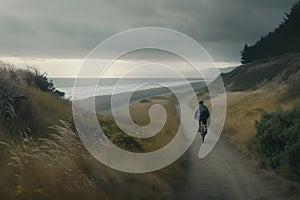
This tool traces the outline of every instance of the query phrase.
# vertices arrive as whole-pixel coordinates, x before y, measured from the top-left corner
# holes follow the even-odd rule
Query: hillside
[[[295,54],[289,54],[271,58],[265,59],[248,64],[242,65],[230,72],[222,75],[223,80],[228,91],[237,91],[252,90],[271,84],[286,84],[299,80],[300,76],[300,53]]]
[[[63,98],[63,93],[56,90],[53,84],[47,79],[46,74],[39,73],[36,69],[21,70],[12,65],[0,62],[0,196],[0,200],[23,199],[144,199],[172,199],[175,187],[183,180],[187,162],[186,157],[179,160],[162,170],[143,175],[122,173],[105,166],[91,156],[80,140],[74,127],[71,109],[71,102]],[[167,124],[161,132],[160,136],[144,140],[138,140],[123,133],[110,116],[97,115],[101,126],[112,142],[124,149],[139,152],[143,151],[147,152],[160,147],[169,142],[177,130],[177,119],[174,106],[171,99],[153,98],[132,105],[132,114],[137,123],[145,124],[149,118],[140,113],[146,113],[152,104],[163,102],[169,115]]]
[[[10,136],[18,136],[17,132],[26,132],[33,137],[46,136],[53,132],[47,127],[59,123],[59,120],[63,120],[69,123],[72,121],[71,108],[70,102],[61,98],[65,93],[56,90],[53,84],[49,82],[45,74],[41,74],[37,70],[33,69],[21,70],[23,69],[16,70],[14,66],[6,63],[0,62],[0,130]]]
[[[230,72],[221,75],[225,85],[227,93],[227,111],[223,134],[236,148],[252,158],[259,168],[261,168],[274,177],[281,179],[282,186],[291,189],[286,189],[296,200],[297,192],[300,188],[299,184],[292,181],[299,182],[300,162],[299,158],[300,146],[299,118],[300,88],[300,53],[292,53],[270,58],[263,59],[247,64],[242,65]],[[204,98],[209,96],[201,91],[199,94]],[[215,86],[213,81],[212,86]]]

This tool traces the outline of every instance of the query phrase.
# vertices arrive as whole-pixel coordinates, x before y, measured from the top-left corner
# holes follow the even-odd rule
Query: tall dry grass
[[[1,156],[0,167],[0,199],[129,199],[170,199],[174,189],[184,177],[184,172],[187,162],[186,157],[178,161],[165,169],[152,173],[142,174],[130,174],[118,172],[103,165],[89,155],[78,138],[71,125],[61,120],[60,125],[50,126],[51,133],[45,137],[41,137],[31,136],[30,131],[20,133],[20,140],[4,140],[0,146],[0,152],[5,153]],[[112,135],[116,131],[115,127],[110,125]]]
[[[72,121],[71,112],[71,107],[70,102],[61,98],[57,93],[52,83],[49,82],[45,74],[41,74],[36,70],[30,70],[32,69],[25,70],[17,69],[12,65],[6,63],[0,62],[0,127],[2,131],[12,136],[20,131],[25,131],[30,128],[30,134],[38,136],[45,136],[50,133],[48,126],[59,123],[59,119],[70,122]]]
[[[54,130],[50,138],[42,138],[34,139],[26,133],[22,133],[21,142],[0,143],[8,149],[6,149],[7,155],[6,159],[7,163],[2,163],[1,167],[5,169],[5,175],[1,173],[1,177],[6,177],[6,181],[14,183],[10,186],[0,185],[1,194],[3,199],[17,198],[22,199],[30,199],[34,198],[43,199],[94,199],[104,197],[104,192],[98,187],[96,191],[96,185],[80,166],[78,162],[84,159],[87,154],[74,132],[70,129],[70,125],[62,121],[60,125],[52,126]]]
[[[170,199],[175,186],[179,184],[183,177],[187,162],[186,157],[164,169],[156,172],[144,174],[130,174],[118,172],[103,165],[89,154],[78,138],[72,121],[71,106],[69,101],[63,99],[51,90],[46,89],[45,77],[35,71],[17,70],[11,65],[0,63],[0,178],[0,199],[6,200],[17,199],[133,199]],[[141,149],[150,151],[159,147],[169,141],[173,136],[173,129],[177,127],[177,118],[171,101],[159,98],[171,113],[171,117],[158,137],[151,139],[149,144],[136,140],[140,146],[137,151]],[[115,143],[126,149],[133,149],[132,140],[122,134],[111,119],[101,118],[101,122],[107,122],[104,126]],[[135,105],[132,110],[134,117],[140,123],[145,123],[144,118],[140,118],[143,111],[148,105],[143,104],[139,109],[135,109],[142,105]]]
[[[127,137],[134,140],[140,144],[140,148],[129,148],[131,151],[138,152],[150,152],[158,149],[170,142],[178,131],[179,121],[176,109],[176,100],[171,96],[166,97],[154,97],[142,100],[131,105],[129,109],[133,121],[139,125],[147,125],[150,121],[148,113],[150,107],[155,104],[161,104],[165,109],[167,113],[167,119],[165,125],[159,133],[150,138],[143,138],[145,139],[131,137],[122,132],[119,128],[116,129],[115,124],[111,116],[108,114],[99,118],[101,126],[105,128],[110,138],[115,144],[124,149],[128,150],[128,147],[122,143],[122,138]],[[126,174],[125,179],[122,178],[121,185],[128,185],[127,191],[134,189],[140,192],[132,193],[126,192],[126,187],[118,191],[129,199],[175,199],[175,196],[173,196],[182,185],[185,179],[186,172],[188,171],[189,161],[189,152],[186,152],[183,156],[174,163],[165,168],[155,172],[144,174]],[[114,134],[118,131],[118,139]],[[141,187],[140,183],[144,183],[144,187]]]
[[[288,109],[292,107],[300,101],[299,90],[299,79],[295,79],[286,84],[270,83],[256,90],[246,91],[227,92],[227,109],[225,122],[222,134],[239,150],[251,154],[254,150],[254,139],[256,134],[255,125],[255,121],[260,119],[261,115],[264,111],[271,112],[279,108],[282,109]],[[209,93],[205,92],[202,92],[198,94],[198,99],[204,99],[210,109]],[[190,102],[190,106],[196,106],[197,102]]]

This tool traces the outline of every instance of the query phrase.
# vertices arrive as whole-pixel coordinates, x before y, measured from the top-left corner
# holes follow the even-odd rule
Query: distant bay
[[[94,96],[105,96],[118,93],[122,93],[126,92],[147,90],[157,88],[165,87],[169,88],[176,87],[182,87],[184,90],[184,86],[188,84],[195,86],[197,85],[197,88],[205,86],[205,82],[204,79],[187,79],[187,80],[175,78],[127,78],[123,79],[115,78],[102,78],[98,83]],[[55,87],[59,90],[65,93],[65,98],[73,99],[74,94],[73,93],[75,78],[50,78],[53,82]],[[97,80],[89,78],[84,79],[80,79],[80,87],[76,88],[77,93],[76,95],[76,99],[82,99],[91,97],[88,91],[96,87],[92,84]]]

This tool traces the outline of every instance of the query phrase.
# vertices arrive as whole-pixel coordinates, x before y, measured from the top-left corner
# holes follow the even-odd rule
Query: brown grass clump
[[[300,96],[300,78],[296,79],[290,82],[289,84],[283,93],[280,99],[280,101],[284,102],[285,101],[292,101],[298,98],[299,100]]]

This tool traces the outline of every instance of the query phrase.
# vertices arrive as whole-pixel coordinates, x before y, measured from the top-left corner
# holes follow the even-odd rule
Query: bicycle
[[[207,129],[205,124],[201,121],[200,122],[199,131],[202,143],[204,143],[204,139],[207,133]]]

